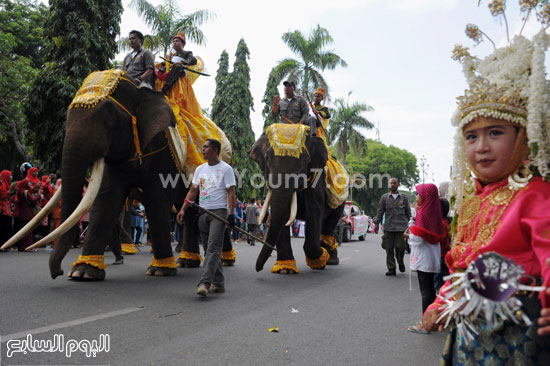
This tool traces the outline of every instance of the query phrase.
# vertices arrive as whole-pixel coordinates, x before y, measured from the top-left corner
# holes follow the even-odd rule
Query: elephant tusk
[[[264,218],[267,213],[270,203],[272,195],[272,191],[270,190],[269,190],[265,199],[264,204],[261,211],[259,216],[258,217],[258,225],[261,225],[263,222]]]
[[[86,193],[77,207],[73,212],[58,228],[42,239],[34,244],[26,248],[26,250],[30,250],[34,248],[39,247],[56,239],[71,229],[90,208],[98,194],[102,179],[105,164],[103,157],[94,162],[90,179]]]
[[[20,240],[26,235],[46,216],[51,212],[53,208],[57,205],[61,198],[61,186],[54,194],[45,206],[41,210],[38,214],[12,237],[3,245],[0,249],[5,249],[10,247],[16,243]]]
[[[292,197],[290,209],[290,216],[288,221],[285,225],[285,226],[289,226],[292,224],[296,217],[297,211],[297,194],[295,190],[292,195]]]

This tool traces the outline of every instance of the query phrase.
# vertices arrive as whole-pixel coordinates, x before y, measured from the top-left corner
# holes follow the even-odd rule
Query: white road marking
[[[79,325],[116,316],[128,314],[133,312],[142,310],[145,308],[136,306],[102,314],[88,317],[42,327],[29,330],[21,332],[10,334],[5,336],[1,336],[1,343],[3,343],[13,339],[23,338],[30,334],[38,334],[60,329]]]
[[[343,258],[339,261],[344,261],[352,258],[350,257],[346,257],[344,258]]]

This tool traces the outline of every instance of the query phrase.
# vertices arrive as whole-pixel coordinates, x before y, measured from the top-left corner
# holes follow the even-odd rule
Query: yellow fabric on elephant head
[[[295,124],[277,123],[268,127],[266,133],[270,144],[273,149],[276,156],[291,156],[297,158],[301,155],[302,151],[305,147],[305,142],[307,134],[309,131],[309,126],[301,124]]]
[[[231,163],[232,155],[231,145],[224,133],[218,126],[203,114],[202,109],[196,98],[192,85],[200,75],[190,72],[186,72],[186,76],[179,79],[167,93],[166,97],[174,113],[177,123],[176,127],[186,146],[187,154],[184,169],[185,173],[192,174],[198,166],[206,162],[203,158],[201,150],[206,139],[211,138],[218,140],[221,144],[220,158],[229,164]],[[198,71],[202,71],[204,67],[201,59],[197,57],[197,65],[188,67]],[[155,82],[155,89],[160,91],[165,84],[165,81],[157,79]]]
[[[117,69],[109,69],[111,70],[99,71],[95,71],[88,75],[77,92],[70,105],[69,108],[79,107],[90,108],[94,107],[96,104],[110,96],[116,89],[121,78],[125,72]]]

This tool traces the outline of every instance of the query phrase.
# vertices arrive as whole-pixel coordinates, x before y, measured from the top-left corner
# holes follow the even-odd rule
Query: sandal
[[[411,332],[419,334],[430,334],[430,331],[423,329],[421,325],[419,326],[418,324],[413,326],[408,327],[408,331]]]

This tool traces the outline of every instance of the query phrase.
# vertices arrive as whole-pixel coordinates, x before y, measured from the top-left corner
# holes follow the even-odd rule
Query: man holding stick
[[[229,165],[218,158],[222,146],[219,141],[214,139],[207,139],[202,147],[202,155],[207,162],[197,167],[192,181],[192,185],[181,209],[177,216],[177,222],[181,224],[187,208],[194,204],[193,200],[198,192],[200,206],[228,221],[230,226],[234,226],[235,219],[233,214],[235,206],[235,178],[233,170]],[[225,293],[224,278],[220,257],[224,238],[225,222],[216,219],[210,215],[202,214],[199,219],[199,228],[201,239],[206,251],[203,271],[197,289],[197,295],[204,298],[209,293]]]

